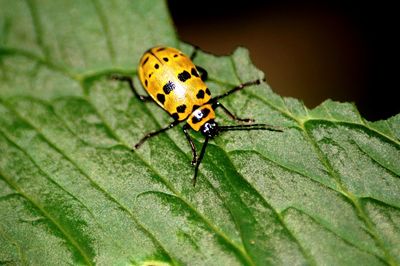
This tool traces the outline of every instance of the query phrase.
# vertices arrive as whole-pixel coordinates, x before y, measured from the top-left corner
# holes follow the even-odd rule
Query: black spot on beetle
[[[201,106],[197,105],[193,105],[192,112],[192,113]]]
[[[178,57],[178,54],[174,54],[173,58],[174,56],[174,58]]]
[[[162,51],[166,49],[166,47],[161,47],[156,50],[157,52]]]
[[[199,75],[196,69],[194,68],[191,69],[191,74],[196,77],[199,77]]]
[[[204,95],[204,91],[200,89],[197,94],[196,97],[199,99],[203,99],[205,94]]]
[[[195,124],[201,121],[201,117],[200,120],[198,117],[194,116],[192,118],[192,123]]]
[[[146,78],[145,83],[145,87],[149,86],[148,85],[148,80]]]
[[[176,109],[178,113],[184,113],[186,109],[186,105],[184,104],[179,106],[176,108]]]
[[[148,76],[150,79],[152,75],[152,74],[151,72]]]
[[[142,64],[142,67],[148,62],[149,58],[150,57],[146,57]]]
[[[200,117],[194,116],[192,118],[192,123],[194,124],[198,123],[202,120],[209,115],[210,111],[208,108],[205,108],[201,110],[202,115]]]
[[[172,116],[174,120],[178,120],[179,118],[179,117],[178,113],[174,113],[170,116]]]
[[[156,95],[158,96],[157,97],[158,101],[162,104],[164,104],[165,100],[165,95],[160,93]]]
[[[184,82],[189,79],[191,78],[191,77],[190,73],[185,70],[183,72],[178,74],[178,76],[177,76],[180,81]]]
[[[204,108],[203,110],[202,108],[203,118],[208,116],[210,112],[211,111],[207,108]]]
[[[156,64],[154,65],[155,69],[158,69],[160,67],[158,66],[160,65]]]
[[[209,89],[210,88],[206,88],[206,93],[209,95],[211,95],[211,93]]]
[[[171,91],[175,89],[175,84],[173,82],[169,81],[163,86],[163,90],[165,94],[169,94]]]
[[[166,57],[165,57],[162,59],[166,62],[168,62],[170,60]]]

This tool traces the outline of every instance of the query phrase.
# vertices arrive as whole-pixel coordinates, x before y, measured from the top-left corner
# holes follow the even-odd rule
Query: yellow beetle
[[[173,127],[186,120],[183,130],[192,150],[193,156],[192,165],[195,165],[195,171],[193,179],[193,185],[196,184],[198,169],[205,152],[208,141],[222,131],[237,130],[262,130],[283,131],[278,127],[273,126],[266,124],[252,124],[225,126],[219,126],[215,121],[215,110],[218,106],[225,111],[228,116],[237,121],[248,122],[252,122],[252,119],[242,119],[235,116],[223,105],[218,101],[221,99],[248,86],[261,84],[261,80],[256,80],[244,83],[219,96],[211,97],[211,92],[204,81],[207,79],[207,72],[202,68],[193,64],[192,60],[196,54],[197,50],[196,48],[190,58],[175,48],[158,46],[150,49],[146,51],[140,60],[139,67],[139,77],[142,84],[145,89],[150,96],[144,96],[139,94],[134,87],[132,78],[127,76],[112,75],[114,79],[128,82],[132,91],[137,98],[143,101],[153,100],[171,115],[175,121],[159,130],[146,134],[135,146],[136,149],[148,139]],[[206,138],[198,158],[195,146],[188,132],[189,127],[202,133]]]

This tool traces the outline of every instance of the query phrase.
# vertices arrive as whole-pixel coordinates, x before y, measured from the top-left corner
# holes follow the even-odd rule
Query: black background
[[[399,32],[397,22],[399,15],[394,3],[382,2],[326,1],[322,3],[315,1],[262,1],[248,0],[244,2],[208,0],[195,1],[169,0],[168,4],[178,33],[182,40],[199,46],[203,50],[219,55],[229,54],[240,44],[250,50],[250,54],[255,65],[266,73],[267,81],[278,94],[302,99],[308,107],[312,108],[328,98],[340,101],[354,102],[364,117],[369,120],[385,119],[400,112],[397,96],[398,84]]]

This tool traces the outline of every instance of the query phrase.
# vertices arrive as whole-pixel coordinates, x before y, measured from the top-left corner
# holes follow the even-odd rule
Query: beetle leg
[[[254,119],[246,118],[240,118],[236,116],[231,112],[223,105],[219,101],[215,101],[213,105],[213,108],[221,107],[228,116],[232,119],[236,121],[245,122],[252,122],[256,121]]]
[[[134,86],[133,80],[131,77],[127,76],[116,75],[112,75],[111,78],[112,79],[121,81],[126,82],[128,83],[133,93],[139,100],[143,101],[143,102],[152,100],[152,98],[150,96],[140,95],[136,90]]]
[[[233,93],[241,90],[249,86],[256,85],[258,85],[262,82],[260,81],[265,81],[265,79],[259,80],[261,79],[257,79],[257,80],[247,82],[240,84],[240,85],[233,88],[225,93],[224,94],[213,97],[211,101],[217,102],[218,100],[223,98]]]
[[[190,56],[191,61],[193,61],[197,55],[198,50],[200,50],[200,48],[198,46],[194,45],[194,48]]]
[[[191,164],[194,165],[195,165],[197,161],[197,157],[196,148],[187,130],[189,127],[188,123],[183,126],[183,131],[191,147],[192,152],[193,156]]]
[[[135,146],[134,145],[135,149],[137,149],[148,139],[155,136],[172,128],[179,124],[181,121],[176,120],[170,124],[166,127],[163,128],[156,131],[151,132],[145,135]]]

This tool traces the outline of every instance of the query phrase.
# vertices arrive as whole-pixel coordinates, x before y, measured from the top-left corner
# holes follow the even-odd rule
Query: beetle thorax
[[[201,127],[207,123],[208,121],[216,119],[215,118],[215,114],[214,109],[213,109],[211,104],[206,104],[204,105],[199,107],[191,113],[187,119],[187,123],[196,131],[200,131]]]

